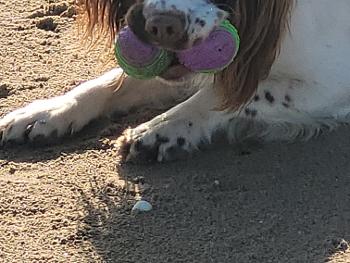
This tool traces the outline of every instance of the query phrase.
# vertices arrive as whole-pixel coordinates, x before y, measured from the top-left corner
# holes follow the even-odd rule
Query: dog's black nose
[[[158,14],[160,15],[155,15],[151,17],[146,20],[145,29],[151,40],[161,46],[166,47],[173,47],[178,41],[182,39],[185,33],[185,27],[186,25],[184,17],[178,15],[162,14]]]

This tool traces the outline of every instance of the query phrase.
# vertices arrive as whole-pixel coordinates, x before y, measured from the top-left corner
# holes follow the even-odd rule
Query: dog
[[[8,143],[35,142],[78,132],[92,120],[112,112],[127,113],[135,108],[164,109],[164,113],[147,122],[125,132],[124,136],[127,147],[127,161],[139,158],[153,159],[161,162],[180,158],[197,150],[202,143],[210,143],[215,132],[223,132],[230,141],[251,137],[266,140],[283,140],[308,139],[327,129],[332,129],[340,124],[349,122],[350,104],[350,1],[340,0],[331,3],[325,0],[190,0],[84,0],[80,4],[85,11],[87,33],[104,32],[113,40],[121,27],[127,25],[142,40],[170,50],[179,50],[191,47],[206,37],[226,18],[238,28],[241,39],[241,48],[236,58],[228,68],[214,74],[184,72],[176,62],[162,75],[150,80],[140,80],[125,76],[122,69],[117,67],[99,78],[85,82],[64,95],[46,100],[39,100],[6,115],[0,120],[0,138],[2,146]]]

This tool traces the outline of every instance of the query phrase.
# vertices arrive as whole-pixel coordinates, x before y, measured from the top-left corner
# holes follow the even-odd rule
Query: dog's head
[[[267,76],[278,52],[282,36],[288,26],[289,14],[295,0],[81,0],[88,16],[88,32],[93,32],[96,27],[101,28],[100,32],[107,32],[113,40],[121,27],[127,25],[141,40],[169,50],[180,50],[189,48],[207,37],[213,29],[219,25],[223,20],[228,19],[237,27],[241,38],[241,48],[235,60],[228,68],[216,74],[215,78],[216,87],[222,95],[224,108],[237,108],[248,101],[255,92],[259,82]],[[169,75],[174,77],[174,73]]]

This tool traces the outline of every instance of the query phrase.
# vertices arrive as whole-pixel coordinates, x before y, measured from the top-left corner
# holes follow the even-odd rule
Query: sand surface
[[[350,241],[350,141],[349,128],[344,128],[306,143],[257,145],[247,144],[227,146],[219,145],[190,160],[165,164],[119,166],[115,141],[127,119],[112,122],[107,120],[95,123],[82,133],[55,146],[34,149],[22,146],[0,151],[0,262],[158,262],[214,263],[279,262],[350,262],[350,251],[346,249],[346,241]],[[99,45],[89,54],[81,47],[74,23],[74,10],[71,3],[39,0],[0,0],[0,116],[33,100],[63,94],[80,82],[97,76],[110,67],[100,55],[104,47]],[[146,198],[155,208],[147,214],[132,214],[131,209],[138,198]]]

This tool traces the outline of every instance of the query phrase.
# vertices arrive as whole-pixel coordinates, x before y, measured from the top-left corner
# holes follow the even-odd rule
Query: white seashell
[[[133,206],[132,211],[136,211],[147,212],[151,211],[153,208],[151,204],[149,202],[141,200],[142,201],[139,201]]]

